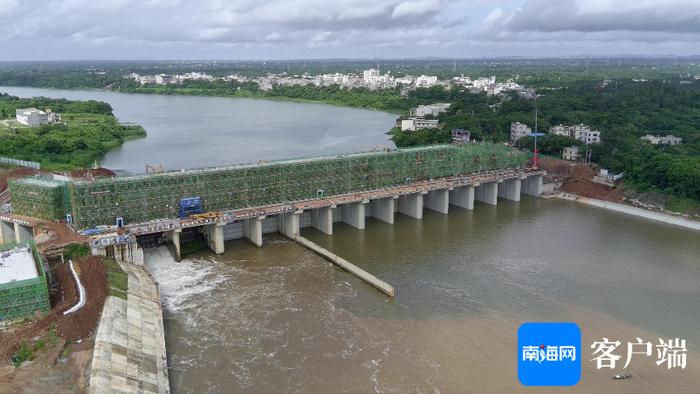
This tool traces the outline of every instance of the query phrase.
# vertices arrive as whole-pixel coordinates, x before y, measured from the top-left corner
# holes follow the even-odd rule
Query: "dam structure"
[[[171,244],[176,259],[180,259],[181,241],[195,235],[203,238],[214,253],[223,254],[226,240],[244,238],[260,247],[265,233],[278,232],[291,238],[298,236],[300,228],[311,227],[332,235],[334,222],[342,222],[358,229],[365,229],[367,216],[392,224],[397,213],[421,220],[425,208],[447,215],[450,205],[474,210],[474,200],[495,206],[500,198],[519,202],[522,194],[540,196],[544,171],[528,167],[527,153],[499,144],[479,143],[463,145],[444,145],[268,162],[106,179],[61,181],[27,178],[10,182],[13,218],[29,217],[50,220],[64,220],[90,237],[92,252],[135,263],[143,262],[143,248],[154,242]]]

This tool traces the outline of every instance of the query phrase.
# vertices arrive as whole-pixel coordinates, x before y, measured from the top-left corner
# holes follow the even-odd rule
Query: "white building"
[[[61,122],[61,115],[48,109],[47,110],[47,118],[49,123]]]
[[[671,135],[666,136],[650,135],[649,134],[642,137],[641,138],[642,141],[647,141],[654,145],[676,145],[682,143],[682,138]]]
[[[470,132],[469,130],[461,129],[453,129],[452,132],[452,143],[458,145],[466,144],[470,143]]]
[[[366,84],[373,84],[379,76],[379,70],[375,69],[371,68],[373,69],[365,70],[363,72],[363,82]]]
[[[565,160],[573,161],[577,161],[579,157],[579,148],[574,146],[570,147],[564,147],[562,153],[562,158]]]
[[[596,130],[593,130],[588,126],[582,124],[570,126],[560,125],[551,127],[549,132],[550,134],[566,136],[576,139],[587,144],[597,144],[601,142],[600,132]]]
[[[400,85],[412,85],[414,81],[412,76],[405,76],[403,77],[395,78],[394,80],[394,84],[395,86]]]
[[[424,129],[433,129],[438,128],[438,120],[425,119],[419,118],[408,118],[410,119],[405,119],[401,121],[401,131],[414,131]]]
[[[178,81],[174,77],[169,75],[163,74],[159,75],[156,75],[154,79],[156,84],[162,85],[175,83]]]
[[[47,113],[39,110],[35,108],[28,108],[24,109],[16,109],[16,121],[29,127],[33,127],[49,123],[49,119]]]
[[[484,91],[488,90],[488,87],[494,85],[496,80],[496,76],[493,76],[489,77],[483,77],[476,79],[472,81],[472,85],[473,87]]]
[[[531,133],[531,128],[525,124],[517,122],[512,122],[510,130],[510,138],[511,142],[515,142],[519,139],[528,135]]]
[[[415,81],[415,86],[418,88],[427,88],[436,85],[438,80],[437,76],[430,76],[422,75],[418,77],[417,77]]]
[[[416,117],[424,117],[429,115],[435,117],[436,117],[441,113],[447,111],[451,105],[451,103],[436,103],[434,104],[424,105],[420,105],[416,108],[412,109],[411,114]]]
[[[583,142],[587,144],[599,144],[601,141],[600,132],[595,130],[590,130],[584,133],[581,133],[578,139]]]

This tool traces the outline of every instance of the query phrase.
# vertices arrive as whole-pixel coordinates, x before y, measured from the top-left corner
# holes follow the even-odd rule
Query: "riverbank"
[[[351,108],[371,110],[391,113],[398,116],[406,112],[408,108],[396,108],[375,106],[357,105],[347,102],[336,100],[308,99],[281,95],[277,96],[268,95],[264,93],[258,93],[248,90],[239,90],[233,91],[233,94],[223,93],[218,93],[210,91],[190,90],[184,88],[168,89],[148,88],[113,88],[109,87],[101,88],[73,88],[69,89],[29,86],[24,85],[22,86],[10,86],[14,88],[29,88],[78,91],[109,92],[128,94],[141,94],[175,96],[215,97],[230,98],[240,98],[272,101],[331,105],[344,108]]]
[[[25,108],[35,108],[56,113],[60,116],[57,121],[30,127],[25,126],[13,121],[0,123],[0,139],[4,140],[0,147],[0,155],[11,158],[39,162],[44,169],[67,170],[89,167],[97,160],[102,160],[107,152],[119,147],[127,141],[145,137],[147,132],[140,125],[119,123],[114,115],[110,104],[91,100],[72,100],[41,97],[22,98],[2,93],[0,87],[0,118],[14,119],[15,110]]]
[[[623,204],[589,198],[567,193],[556,193],[553,197],[571,201],[574,201],[591,206],[639,217],[654,221],[668,224],[693,230],[700,231],[700,222],[678,217],[663,213],[650,211],[645,209],[634,207]]]
[[[109,296],[106,301],[97,331],[90,374],[89,393],[110,393],[114,392],[137,393],[157,393],[166,394],[170,392],[163,321],[159,290],[156,283],[144,267],[131,264],[119,263],[123,270],[128,273],[128,288],[126,299],[115,296]]]
[[[351,108],[371,110],[392,113],[398,116],[407,111],[407,109],[375,106],[357,105],[340,100],[307,99],[303,98],[280,95],[270,95],[263,93],[258,93],[248,90],[240,90],[236,91],[232,94],[216,94],[215,92],[207,91],[189,90],[182,88],[169,89],[147,88],[125,89],[116,88],[118,89],[93,89],[128,94],[152,94],[157,95],[180,96],[214,97],[235,98],[242,98],[260,100],[266,100],[282,102],[307,103],[314,104],[323,104],[346,108]]]

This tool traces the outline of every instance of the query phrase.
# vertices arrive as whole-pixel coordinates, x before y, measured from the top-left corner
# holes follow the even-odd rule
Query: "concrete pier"
[[[423,193],[415,193],[413,194],[401,195],[399,198],[399,212],[410,217],[417,219],[422,219],[423,213]]]
[[[501,183],[498,184],[498,197],[517,202],[520,201],[521,189],[521,179],[517,178],[510,179],[506,179]]]
[[[370,212],[371,210],[371,216],[376,218],[386,223],[392,224],[394,223],[395,201],[398,197],[393,197],[377,199],[371,201]]]
[[[223,229],[224,225],[223,223],[221,224],[215,224],[209,225],[205,227],[205,238],[206,238],[208,247],[216,254],[222,254],[225,252],[224,239],[224,233]]]
[[[300,234],[300,216],[303,211],[299,210],[291,213],[285,213],[278,216],[277,221],[278,228],[278,232],[290,238],[294,239],[295,236]]]
[[[431,210],[444,214],[448,214],[449,206],[449,189],[441,189],[428,192],[425,199],[425,207]]]
[[[311,216],[311,225],[318,230],[326,234],[331,235],[333,234],[333,210],[336,206],[330,206],[326,207],[322,207],[317,209],[312,209]]]
[[[365,229],[365,204],[369,201],[362,201],[354,203],[347,204],[341,205],[341,212],[342,222],[347,224],[358,229]]]
[[[183,229],[177,229],[175,230],[169,231],[166,235],[167,238],[173,246],[173,254],[176,262],[180,262],[182,257],[181,254],[181,249],[180,236]]]
[[[475,199],[484,203],[492,205],[497,205],[498,191],[498,182],[487,182],[481,184],[475,188]]]
[[[529,176],[522,180],[522,185],[521,192],[525,194],[533,196],[538,197],[543,193],[543,175],[533,175]]]
[[[135,265],[144,265],[144,251],[139,245],[136,239],[126,241],[128,242],[106,245],[102,245],[99,241],[97,242],[90,241],[90,250],[92,255],[97,256],[105,256],[114,259],[118,261]]]
[[[0,244],[5,243],[16,243],[16,236],[14,223],[10,222],[0,221]]]
[[[356,266],[328,250],[301,236],[296,236],[295,241],[301,245],[311,250],[327,259],[334,264],[351,273],[393,298],[395,294],[394,287],[373,275]]]
[[[34,236],[33,227],[23,225],[15,222],[14,225],[15,238],[17,243],[21,243],[33,240]]]
[[[260,216],[258,217],[243,220],[243,232],[244,238],[248,240],[255,245],[262,248],[263,242],[262,236],[263,232],[262,223],[266,216]]]
[[[466,209],[473,210],[474,208],[474,186],[468,185],[464,186],[456,187],[449,192],[449,203],[456,206]]]

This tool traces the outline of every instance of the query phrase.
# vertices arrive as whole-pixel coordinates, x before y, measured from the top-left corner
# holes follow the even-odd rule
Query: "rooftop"
[[[5,251],[0,251],[0,284],[4,284],[16,281],[20,281],[35,278],[39,276],[36,266],[31,248],[25,244]]]
[[[58,187],[64,184],[66,182],[53,179],[50,179],[42,177],[29,177],[27,178],[23,178],[17,181],[19,182],[30,185],[43,187],[50,188]]]
[[[23,114],[25,115],[33,113],[45,113],[35,108],[25,108],[23,109],[16,109],[16,113],[19,114]]]

